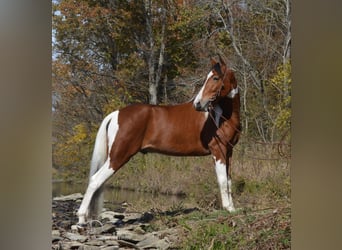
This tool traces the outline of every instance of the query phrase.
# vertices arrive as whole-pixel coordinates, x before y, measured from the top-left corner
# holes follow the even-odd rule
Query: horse
[[[222,207],[231,212],[235,210],[232,197],[231,163],[233,148],[238,141],[240,133],[240,98],[236,79],[233,72],[219,55],[219,61],[211,59],[212,68],[207,75],[203,85],[195,98],[186,103],[174,105],[160,105],[140,104],[130,105],[111,113],[105,117],[100,126],[96,138],[91,163],[90,175],[88,186],[77,214],[79,219],[77,225],[84,226],[89,218],[94,218],[101,209],[103,201],[103,184],[138,152],[147,153],[152,152],[174,156],[201,156],[212,155],[215,163],[215,169],[221,196]]]

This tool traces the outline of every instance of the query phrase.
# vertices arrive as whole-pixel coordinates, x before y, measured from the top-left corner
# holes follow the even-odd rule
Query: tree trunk
[[[157,104],[157,85],[155,81],[155,74],[154,63],[155,59],[154,50],[154,41],[152,23],[152,5],[151,0],[145,0],[144,2],[146,14],[146,25],[148,40],[149,45],[148,52],[148,61],[149,83],[150,104]]]

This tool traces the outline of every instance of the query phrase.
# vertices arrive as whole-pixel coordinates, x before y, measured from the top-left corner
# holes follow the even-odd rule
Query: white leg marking
[[[77,214],[78,214],[79,218],[79,224],[83,224],[85,223],[85,219],[87,215],[89,205],[91,200],[94,193],[98,188],[102,186],[107,179],[114,174],[114,169],[110,168],[109,159],[108,157],[105,163],[94,175],[90,177],[90,179],[87,190],[85,194],[80,207]]]
[[[227,178],[227,176],[226,165],[221,162],[221,160],[219,160],[215,162],[215,168],[218,181],[219,188],[220,188],[222,203],[222,207],[227,210],[231,212],[235,210],[231,194],[231,180]]]

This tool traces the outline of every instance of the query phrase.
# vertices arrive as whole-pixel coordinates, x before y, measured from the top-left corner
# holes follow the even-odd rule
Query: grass
[[[179,216],[178,223],[184,231],[177,247],[183,249],[289,249],[291,241],[290,232],[290,207],[284,207],[276,209],[269,209],[253,211],[249,211],[243,210],[239,212],[231,214],[225,211],[199,211],[186,215]]]

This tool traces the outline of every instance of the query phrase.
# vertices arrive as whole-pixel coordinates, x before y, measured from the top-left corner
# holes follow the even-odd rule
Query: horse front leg
[[[219,187],[221,195],[222,207],[230,212],[234,212],[235,210],[232,197],[232,182],[230,176],[227,172],[228,168],[229,168],[227,163],[226,165],[221,159],[217,160],[215,158],[215,169],[217,177]]]
[[[220,191],[221,197],[222,207],[230,212],[234,212],[235,208],[233,203],[232,192],[232,183],[230,170],[231,156],[231,152],[224,154],[227,152],[227,148],[222,145],[224,144],[216,143],[213,145],[212,143],[212,152],[215,163],[215,170],[217,177],[218,184]]]

